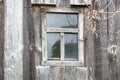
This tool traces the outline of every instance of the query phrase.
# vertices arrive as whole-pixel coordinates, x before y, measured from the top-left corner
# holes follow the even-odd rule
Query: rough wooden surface
[[[1,0],[0,1],[0,79],[3,80],[4,78],[4,43],[3,38],[4,34],[3,30],[4,32],[3,27],[4,29],[4,23],[3,25],[4,21],[4,18],[3,20],[4,16],[4,5],[3,4],[5,3]]]
[[[119,49],[120,45],[118,44],[120,44],[119,40],[120,38],[119,31],[120,33],[120,28],[119,24],[120,14],[118,13],[119,14],[114,14],[114,16],[111,16],[111,14],[106,15],[102,14],[101,17],[102,19],[97,21],[97,27],[96,31],[97,29],[98,38],[95,38],[95,55],[96,53],[95,58],[96,56],[95,63],[96,63],[95,66],[95,77],[96,79],[94,80],[118,80],[120,79],[119,75],[120,77],[120,68],[119,70],[120,66],[120,57],[119,52],[120,54],[120,47]],[[119,8],[120,1],[118,0],[114,0],[113,3],[114,4],[115,4],[116,9],[120,9]],[[114,11],[114,8],[112,4],[104,11]],[[108,3],[103,1],[102,3],[102,7],[106,6],[107,4]],[[102,17],[104,16],[106,17],[110,17],[106,19],[105,19]]]
[[[36,71],[37,76],[36,74],[37,78],[37,80],[88,80],[88,72],[87,68],[81,67],[56,67],[42,66],[37,66],[36,69],[37,73]]]
[[[97,23],[96,24],[97,26],[96,27],[94,44],[95,46],[94,47],[95,53],[94,51],[95,55],[95,77],[96,79],[94,80],[109,80],[106,78],[108,78],[107,74],[108,75],[107,71],[108,69],[107,70],[108,65],[106,64],[108,64],[107,55],[107,21],[103,19],[99,19],[101,20],[96,20]],[[101,4],[103,6],[107,5],[107,3],[103,1]],[[102,18],[103,18],[103,15],[99,16]]]
[[[33,4],[46,5],[56,5],[61,2],[66,2],[67,4],[74,5],[90,5],[91,4],[91,0],[31,0],[32,5]],[[69,2],[69,3],[68,4],[68,2]]]
[[[91,4],[91,0],[70,0],[70,4],[73,5],[90,5]]]
[[[56,0],[31,0],[31,3],[34,4],[38,4],[51,5],[55,5],[56,4]]]
[[[3,9],[5,10],[4,13],[4,33],[5,31],[4,36],[4,80],[23,80],[23,61],[22,63],[23,55],[23,20],[22,22],[23,18],[23,0],[19,1],[21,0],[10,1],[12,0],[3,0],[5,1],[4,4],[5,8]]]
[[[24,25],[23,30],[23,36],[24,48],[23,61],[23,80],[30,80],[30,55],[29,51],[30,53],[29,48],[29,28],[31,24],[30,20],[31,21],[30,9],[31,11],[31,4],[30,0],[24,0],[23,4],[24,2],[23,9],[23,17],[24,15],[23,20],[23,27]]]

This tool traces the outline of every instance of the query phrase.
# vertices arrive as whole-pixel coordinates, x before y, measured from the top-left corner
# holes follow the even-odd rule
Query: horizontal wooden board
[[[56,5],[56,0],[31,0],[31,3],[34,4],[47,5]]]
[[[74,66],[68,67],[69,66],[65,67],[57,67],[43,66],[37,66],[36,69],[36,80],[88,80],[88,71],[86,67],[72,67]]]
[[[90,5],[91,4],[91,0],[70,0],[70,4],[73,5]]]
[[[47,5],[57,5],[58,2],[59,4],[59,0],[31,0],[31,3],[34,4]],[[90,5],[91,4],[91,0],[70,0],[70,5]],[[69,3],[68,2],[68,4],[69,4]]]
[[[81,61],[42,61],[42,65],[45,66],[84,66],[84,63]]]

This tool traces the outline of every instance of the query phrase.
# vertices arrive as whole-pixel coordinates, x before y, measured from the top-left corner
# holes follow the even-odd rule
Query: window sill
[[[78,66],[83,67],[84,65],[84,63],[80,61],[42,61],[42,65],[45,66]]]

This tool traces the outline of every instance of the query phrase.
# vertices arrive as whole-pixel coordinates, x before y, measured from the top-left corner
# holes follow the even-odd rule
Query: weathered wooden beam
[[[22,63],[23,57],[23,0],[3,0],[5,1],[4,4],[5,6],[4,11],[5,9],[4,14],[5,14],[4,19],[4,80],[23,80],[23,61]]]
[[[70,4],[73,5],[90,5],[91,4],[91,0],[70,0]]]
[[[64,1],[60,0],[31,0],[32,5],[33,4],[46,5],[56,5],[61,3],[61,1],[64,5]],[[91,0],[70,0],[70,4],[69,2],[66,4],[75,5],[90,5],[91,4]],[[66,1],[67,1],[68,0],[66,0]]]
[[[3,25],[4,21],[4,18],[3,20],[4,16],[4,2],[1,0],[0,1],[0,79],[3,80],[4,80],[4,43],[3,45],[4,42],[4,38],[3,40],[4,36],[4,32],[3,30],[4,28],[4,23]]]
[[[31,3],[34,4],[47,5],[56,5],[56,0],[31,0]]]
[[[69,67],[57,67],[43,66],[37,66],[36,68],[36,72],[37,76],[36,74],[37,80],[88,80],[88,71],[86,67],[71,67],[73,66]]]

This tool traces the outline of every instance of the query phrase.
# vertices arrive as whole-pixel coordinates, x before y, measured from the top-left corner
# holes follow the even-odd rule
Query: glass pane
[[[65,60],[69,61],[70,60],[71,61],[78,60],[78,34],[65,34]]]
[[[77,16],[79,15],[75,14],[61,14],[51,13],[47,13],[46,17],[47,19],[46,18],[47,22],[47,27],[50,28],[77,28],[78,26],[78,20]]]
[[[56,59],[60,60],[60,34],[58,33],[47,33],[47,47],[48,55],[48,59],[53,59],[51,60],[55,59],[56,61]]]

